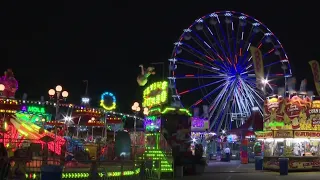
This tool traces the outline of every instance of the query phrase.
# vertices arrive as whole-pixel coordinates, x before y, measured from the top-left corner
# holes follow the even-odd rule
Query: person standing
[[[224,152],[226,156],[226,161],[229,162],[230,160],[230,148],[227,146],[224,150]]]

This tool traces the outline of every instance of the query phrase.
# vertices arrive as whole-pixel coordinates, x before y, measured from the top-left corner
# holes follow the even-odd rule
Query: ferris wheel
[[[227,130],[241,125],[250,115],[253,107],[263,113],[262,109],[265,92],[260,89],[256,82],[257,80],[252,56],[249,48],[254,47],[260,50],[263,62],[264,80],[268,79],[267,83],[272,92],[277,85],[283,87],[286,78],[291,77],[292,73],[286,52],[277,37],[263,24],[258,20],[243,13],[228,11],[210,13],[198,19],[192,24],[188,28],[184,29],[182,34],[179,39],[175,44],[171,58],[169,60],[169,80],[174,102],[187,108],[203,105],[209,105],[210,130],[217,132],[221,130]]]

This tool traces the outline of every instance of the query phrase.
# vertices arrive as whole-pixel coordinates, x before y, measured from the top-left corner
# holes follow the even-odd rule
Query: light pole
[[[62,87],[61,85],[57,85],[55,89],[54,91],[54,89],[50,89],[48,92],[50,99],[52,99],[52,100],[56,98],[56,110],[55,118],[56,122],[58,120],[59,110],[59,106],[61,99],[62,101],[61,96],[63,97],[63,101],[64,99],[65,101],[68,96],[69,95],[67,91],[62,91]],[[57,123],[54,130],[55,132],[54,152],[56,149],[56,144],[57,128]],[[55,96],[56,94],[56,97]]]
[[[2,84],[0,84],[0,97],[3,97],[3,91],[5,90],[5,86]]]
[[[136,152],[136,139],[137,141],[136,136],[136,116],[140,111],[141,109],[138,102],[135,102],[132,107],[131,109],[132,109],[135,115],[134,118],[134,156]]]
[[[71,116],[67,115],[68,116],[65,116],[63,120],[65,121],[65,125],[67,129],[66,130],[66,134],[65,132],[66,136],[69,136],[69,132],[68,129],[71,122],[73,122],[73,118]]]
[[[283,64],[281,67],[284,73],[284,78],[285,82],[284,87],[285,85],[284,90],[285,88],[284,92],[284,96],[282,97],[286,97],[287,89],[287,81],[286,72],[287,68],[288,68],[286,64]]]
[[[2,84],[0,84],[0,97],[4,97],[3,94],[4,89],[5,91],[5,86]],[[4,126],[5,128],[5,112],[3,115],[3,127],[2,125],[1,129],[4,133],[5,129]],[[3,143],[5,139],[5,138],[4,134],[3,137]]]
[[[263,86],[262,88],[264,95],[265,97],[266,95],[266,86],[269,85],[269,80],[267,79],[262,79],[261,82]]]

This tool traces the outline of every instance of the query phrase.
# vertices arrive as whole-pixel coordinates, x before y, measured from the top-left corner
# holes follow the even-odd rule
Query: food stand
[[[257,140],[261,143],[262,150],[264,158],[263,161],[263,165],[264,169],[279,170],[279,158],[289,158],[288,167],[289,171],[319,170],[320,166],[320,152],[318,151],[320,147],[320,102],[318,97],[314,97],[312,98],[305,95],[299,95],[295,94],[285,98],[276,95],[266,99],[264,109],[264,131],[255,132]]]

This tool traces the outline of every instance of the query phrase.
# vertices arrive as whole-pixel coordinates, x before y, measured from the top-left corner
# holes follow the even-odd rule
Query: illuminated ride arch
[[[245,120],[250,116],[253,107],[257,107],[261,114],[263,110],[264,93],[276,85],[284,86],[286,78],[292,75],[288,58],[282,45],[276,36],[263,24],[258,20],[252,17],[242,13],[231,11],[222,11],[205,15],[195,21],[188,28],[184,29],[182,34],[174,46],[171,58],[169,60],[169,86],[171,90],[173,101],[187,109],[202,105],[208,105],[209,109],[210,130],[217,132],[234,128],[241,125],[241,121]]]
[[[116,98],[114,94],[109,92],[105,92],[101,95],[100,102],[100,106],[104,109],[108,111],[110,111],[116,109]],[[111,105],[106,105],[105,102],[105,97],[109,97],[113,100],[112,101]]]

